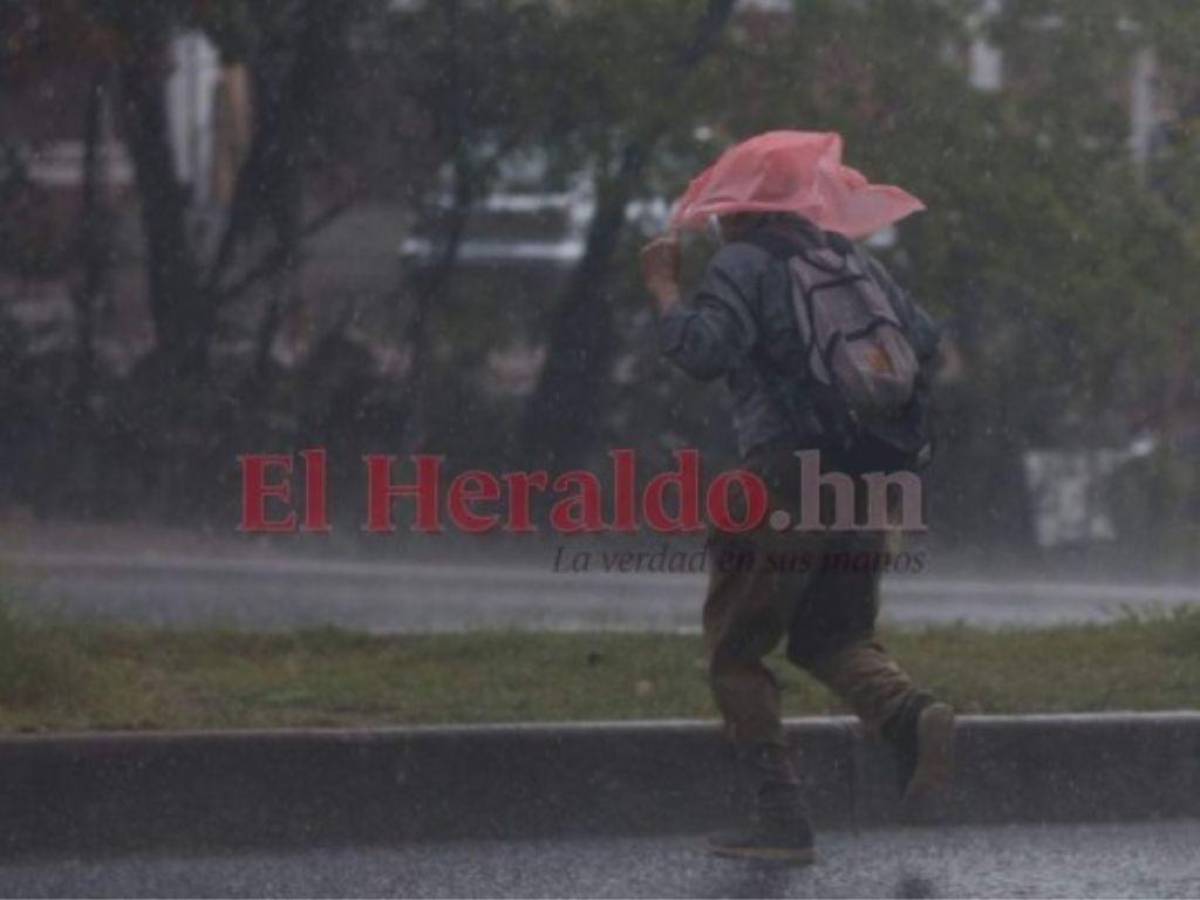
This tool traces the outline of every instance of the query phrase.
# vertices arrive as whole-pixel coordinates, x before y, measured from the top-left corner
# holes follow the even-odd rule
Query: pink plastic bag
[[[860,172],[841,163],[843,140],[836,132],[772,131],[753,137],[727,150],[714,164],[695,178],[680,199],[671,220],[671,229],[703,230],[710,216],[741,212],[790,212],[804,217],[824,230],[837,232],[853,239],[862,238],[926,207],[919,200],[896,186],[870,184]]]

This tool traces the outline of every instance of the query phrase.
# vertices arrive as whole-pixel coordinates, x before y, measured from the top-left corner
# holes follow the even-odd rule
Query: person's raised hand
[[[678,301],[680,292],[679,285],[679,278],[681,254],[678,238],[673,235],[667,235],[656,238],[644,246],[641,251],[641,263],[643,280],[647,289],[654,297],[660,309],[665,310]]]

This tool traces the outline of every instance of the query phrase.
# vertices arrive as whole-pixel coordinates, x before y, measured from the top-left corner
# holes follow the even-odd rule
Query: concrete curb
[[[430,840],[699,831],[727,823],[746,809],[732,759],[714,723],[687,721],[440,727],[396,729],[12,736],[0,739],[0,855],[8,858],[46,854],[184,848],[197,851],[269,845],[376,844]],[[959,778],[944,821],[954,824],[1036,821],[1091,821],[1200,816],[1200,713],[961,717],[957,738]],[[801,753],[815,819],[822,827],[874,827],[899,820],[892,764],[880,746],[864,741],[849,718],[792,720],[788,728]]]

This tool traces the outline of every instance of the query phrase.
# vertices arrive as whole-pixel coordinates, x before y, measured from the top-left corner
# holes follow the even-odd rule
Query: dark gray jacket
[[[790,277],[786,262],[753,244],[735,241],[722,247],[711,259],[702,280],[688,302],[678,304],[658,319],[659,350],[690,375],[705,382],[724,375],[732,393],[734,426],[741,457],[760,445],[788,442],[797,447],[820,447],[822,429],[810,404],[802,402],[795,422],[775,398],[781,389],[760,348],[775,335],[794,333]],[[936,347],[937,331],[929,317],[911,302],[879,262],[860,250],[878,279],[888,291],[900,315],[925,332],[916,343],[919,356],[927,355]]]

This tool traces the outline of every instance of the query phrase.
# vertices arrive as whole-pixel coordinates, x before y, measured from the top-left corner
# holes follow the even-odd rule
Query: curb
[[[711,721],[641,722],[248,732],[116,733],[0,737],[0,857],[68,853],[103,853],[178,848],[196,851],[282,845],[379,844],[456,839],[521,838],[701,831],[723,825],[747,810],[730,752]],[[1200,713],[961,716],[956,739],[959,776],[943,820],[946,824],[1116,820],[1200,816]],[[791,719],[787,727],[800,752],[815,821],[821,828],[874,827],[900,822],[895,778],[883,747],[862,739],[852,718]]]

